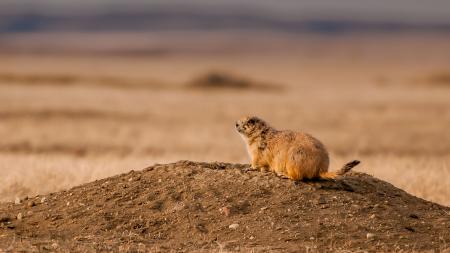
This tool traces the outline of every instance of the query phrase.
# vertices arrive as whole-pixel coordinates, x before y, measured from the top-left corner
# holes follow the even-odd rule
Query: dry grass
[[[0,84],[30,85],[54,85],[58,86],[77,85],[89,85],[87,86],[95,85],[106,86],[110,88],[131,89],[151,89],[162,88],[163,83],[152,80],[146,80],[126,79],[117,77],[99,76],[92,77],[69,74],[62,74],[56,73],[46,74],[20,73],[22,74],[12,73],[0,73]]]
[[[430,73],[430,69],[441,69],[449,58],[441,52],[450,52],[441,37],[438,49],[427,52],[421,43],[403,45],[405,38],[378,38],[378,44],[368,39],[337,38],[331,42],[327,39],[291,38],[292,42],[275,43],[270,47],[278,50],[251,51],[244,54],[215,53],[157,57],[115,57],[113,62],[109,57],[99,57],[56,55],[45,57],[29,55],[4,55],[0,65],[2,76],[15,78],[0,78],[0,137],[0,201],[12,200],[16,196],[33,195],[61,189],[133,169],[139,169],[156,162],[162,163],[182,159],[235,162],[247,162],[247,155],[243,143],[233,129],[234,121],[243,115],[252,114],[261,116],[279,128],[304,130],[320,138],[332,152],[332,169],[351,159],[359,159],[363,162],[356,170],[369,172],[415,195],[450,206],[450,131],[450,103],[447,89],[402,85],[405,80],[411,80],[411,73]],[[266,83],[278,84],[281,89],[274,92],[255,89],[228,89],[216,91],[178,89],[208,69],[219,69]],[[127,89],[126,80],[162,80],[158,89]],[[30,77],[82,77],[67,85],[55,79],[40,79],[32,85],[24,85]],[[427,69],[414,59],[425,55],[429,63]],[[389,80],[389,85],[378,85],[376,80],[380,75]],[[103,76],[125,82],[119,86],[104,80]],[[87,85],[94,82],[102,85]],[[411,56],[412,49],[417,55]]]

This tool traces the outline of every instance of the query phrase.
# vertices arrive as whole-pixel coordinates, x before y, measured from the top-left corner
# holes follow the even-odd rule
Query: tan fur
[[[358,161],[353,161],[346,164],[339,170],[335,172],[328,172],[329,162],[329,156],[325,147],[320,141],[308,134],[300,132],[295,132],[286,130],[280,131],[273,128],[260,118],[254,117],[246,117],[236,122],[236,128],[243,138],[247,145],[247,148],[252,160],[252,166],[254,169],[269,170],[294,180],[322,178],[332,179],[349,171],[360,162]]]

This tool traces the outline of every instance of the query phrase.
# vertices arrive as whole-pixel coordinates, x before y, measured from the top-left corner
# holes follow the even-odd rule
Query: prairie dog
[[[324,145],[318,140],[307,133],[290,131],[288,130],[279,131],[269,125],[263,120],[257,117],[244,117],[236,122],[236,129],[240,134],[246,143],[248,152],[251,157],[251,164],[253,169],[265,170],[267,169],[276,173],[287,177],[293,180],[314,179],[320,178],[331,179],[335,178],[348,172],[355,166],[359,164],[359,161],[355,160],[346,164],[339,170],[332,172],[328,172],[329,162],[329,155]]]

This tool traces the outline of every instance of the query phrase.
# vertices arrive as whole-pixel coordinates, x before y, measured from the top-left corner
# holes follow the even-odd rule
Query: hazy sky
[[[113,6],[120,6],[124,8],[131,8],[140,6],[143,4],[151,6],[153,4],[168,5],[176,7],[178,5],[191,5],[212,8],[220,8],[224,6],[231,6],[235,7],[244,6],[243,10],[252,11],[264,11],[269,13],[285,15],[287,17],[322,17],[355,18],[373,20],[382,20],[412,22],[437,22],[450,23],[450,0],[313,0],[309,1],[295,0],[274,0],[270,1],[264,0],[159,0],[146,1],[138,0],[24,0],[0,0],[0,6],[10,6],[20,4],[22,8],[31,8],[35,10],[48,11],[75,11],[99,9],[107,8]]]

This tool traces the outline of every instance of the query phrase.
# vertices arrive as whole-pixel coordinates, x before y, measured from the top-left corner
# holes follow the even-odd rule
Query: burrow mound
[[[281,90],[283,88],[279,85],[256,81],[251,79],[221,71],[212,71],[199,76],[187,83],[187,88],[206,90],[220,90],[225,89],[248,90],[260,90],[262,91],[266,90],[271,91]]]
[[[257,252],[274,251],[286,252],[340,250],[371,250],[384,251],[441,250],[448,249],[450,242],[450,208],[417,198],[387,183],[366,174],[354,172],[336,181],[296,182],[278,177],[273,174],[249,170],[249,165],[221,163],[202,163],[182,161],[172,164],[152,166],[141,171],[135,171],[86,184],[61,192],[25,199],[18,203],[4,203],[0,205],[0,248],[16,250],[27,249],[64,251],[97,251],[101,250],[138,251],[251,251]]]

